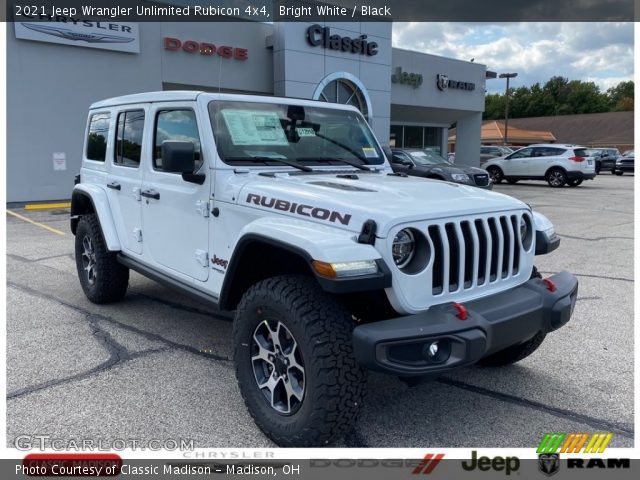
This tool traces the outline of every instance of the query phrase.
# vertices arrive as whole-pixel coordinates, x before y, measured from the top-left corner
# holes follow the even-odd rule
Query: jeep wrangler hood
[[[391,227],[403,223],[423,220],[528,208],[526,204],[514,198],[498,193],[460,184],[414,177],[403,177],[381,173],[338,174],[334,172],[330,174],[295,174],[280,173],[273,175],[251,175],[241,188],[236,202],[252,208],[257,208],[358,232],[366,220],[373,219],[377,224],[377,237],[385,238]]]

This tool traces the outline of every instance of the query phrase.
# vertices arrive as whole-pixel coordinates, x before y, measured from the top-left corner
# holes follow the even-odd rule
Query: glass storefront
[[[408,125],[391,125],[390,130],[390,146],[393,148],[419,148],[432,150],[441,155],[443,151],[442,139],[443,137],[443,127],[428,127]]]

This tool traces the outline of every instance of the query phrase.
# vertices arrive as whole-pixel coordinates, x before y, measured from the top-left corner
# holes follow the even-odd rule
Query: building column
[[[456,138],[455,161],[456,164],[479,167],[480,162],[481,129],[482,123],[482,112],[476,112],[461,118],[457,121],[456,132]]]

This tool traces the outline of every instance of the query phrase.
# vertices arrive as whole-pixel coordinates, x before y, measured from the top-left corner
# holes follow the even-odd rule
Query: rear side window
[[[116,135],[116,145],[114,159],[114,163],[117,165],[137,168],[140,164],[145,114],[143,110],[133,110],[129,111],[118,113]]]
[[[195,171],[199,170],[203,162],[201,152],[201,147],[196,117],[194,111],[189,109],[178,109],[174,110],[163,110],[158,112],[156,119],[156,124],[154,148],[154,168],[157,170],[162,170],[162,160],[161,155],[163,141],[189,141],[193,143],[195,148]]]
[[[106,157],[107,143],[110,119],[110,112],[93,114],[90,118],[87,142],[86,158],[90,160],[104,162]]]
[[[566,150],[561,148],[547,147],[545,147],[538,150],[541,150],[542,156],[559,156],[566,152]]]
[[[580,157],[588,157],[589,155],[587,150],[585,149],[574,149],[573,151],[575,156]]]

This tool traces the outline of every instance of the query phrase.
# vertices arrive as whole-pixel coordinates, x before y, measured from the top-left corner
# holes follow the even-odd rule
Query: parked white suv
[[[533,353],[548,333],[568,323],[576,302],[578,282],[568,271],[543,280],[534,267],[534,256],[555,250],[560,242],[551,223],[520,200],[470,186],[394,173],[363,116],[353,107],[295,99],[173,91],[131,95],[94,103],[89,111],[81,169],[72,194],[71,218],[78,276],[87,298],[98,304],[124,299],[131,269],[223,310],[235,311],[233,334],[236,374],[242,396],[257,425],[280,446],[323,446],[350,430],[363,400],[366,367],[404,377],[435,375],[478,362],[492,366],[511,364]]]
[[[515,183],[520,180],[546,180],[551,187],[562,187],[566,185],[573,187],[580,185],[585,180],[591,180],[596,177],[594,157],[589,156],[588,150],[584,147],[565,144],[536,144],[520,149],[513,153],[505,156],[488,160],[482,167],[488,171],[494,184],[505,180],[510,183]]]

